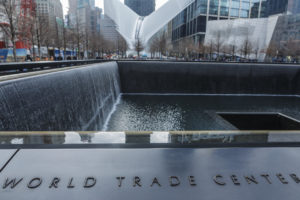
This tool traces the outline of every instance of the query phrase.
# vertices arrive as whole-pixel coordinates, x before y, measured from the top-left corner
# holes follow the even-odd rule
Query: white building
[[[117,30],[123,37],[127,42],[130,45],[134,44],[138,36],[146,44],[154,35],[178,14],[185,8],[195,1],[193,0],[170,0],[156,11],[146,17],[142,17],[138,15],[128,7],[122,3],[118,0],[104,0],[105,14],[113,20],[117,26]]]
[[[248,41],[249,48],[249,55],[248,55],[250,59],[256,59],[257,55],[259,61],[264,61],[265,57],[266,50],[269,46],[278,20],[278,16],[274,16],[267,18],[245,19],[226,20],[216,21],[208,21],[205,39],[205,43],[208,47],[213,43],[215,46],[217,41],[220,47],[227,47],[234,46],[236,49],[236,55],[241,57],[245,57],[245,55],[242,55],[241,50],[246,41]]]

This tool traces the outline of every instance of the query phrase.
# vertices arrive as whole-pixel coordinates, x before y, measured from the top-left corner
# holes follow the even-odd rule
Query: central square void
[[[219,113],[219,115],[230,123],[238,129],[241,130],[300,130],[300,122],[297,120],[279,113]]]

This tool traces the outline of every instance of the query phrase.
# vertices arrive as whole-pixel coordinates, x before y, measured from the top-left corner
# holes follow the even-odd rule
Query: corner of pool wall
[[[220,63],[179,62],[137,61],[117,61],[83,66],[78,68],[72,68],[62,71],[46,73],[41,71],[41,75],[32,76],[0,82],[0,131],[95,131],[106,130],[107,122],[115,109],[116,104],[121,93],[128,94],[136,93],[179,94],[215,94],[268,95],[300,95],[300,65],[284,65]]]

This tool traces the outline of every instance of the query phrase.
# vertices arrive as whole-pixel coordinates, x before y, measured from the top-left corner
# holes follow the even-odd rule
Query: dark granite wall
[[[86,67],[63,71],[3,82],[0,82],[0,131],[60,131],[101,130],[120,92],[120,84],[119,80],[118,67],[114,61],[110,63],[96,64]]]
[[[276,94],[289,95],[300,94],[300,66],[294,65],[249,64],[217,63],[205,63],[163,62],[146,62],[124,61],[118,62],[121,80],[122,92],[125,93],[182,93],[221,94]]]

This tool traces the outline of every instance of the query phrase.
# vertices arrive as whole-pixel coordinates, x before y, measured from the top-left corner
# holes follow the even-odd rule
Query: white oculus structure
[[[150,39],[154,35],[185,8],[195,1],[193,0],[170,0],[157,10],[148,16],[144,17],[139,16],[135,12],[125,5],[118,0],[104,0],[104,4],[105,14],[109,17],[115,22],[117,26],[117,30],[126,40],[130,47],[132,47],[138,37],[142,40],[144,44],[147,44]]]

